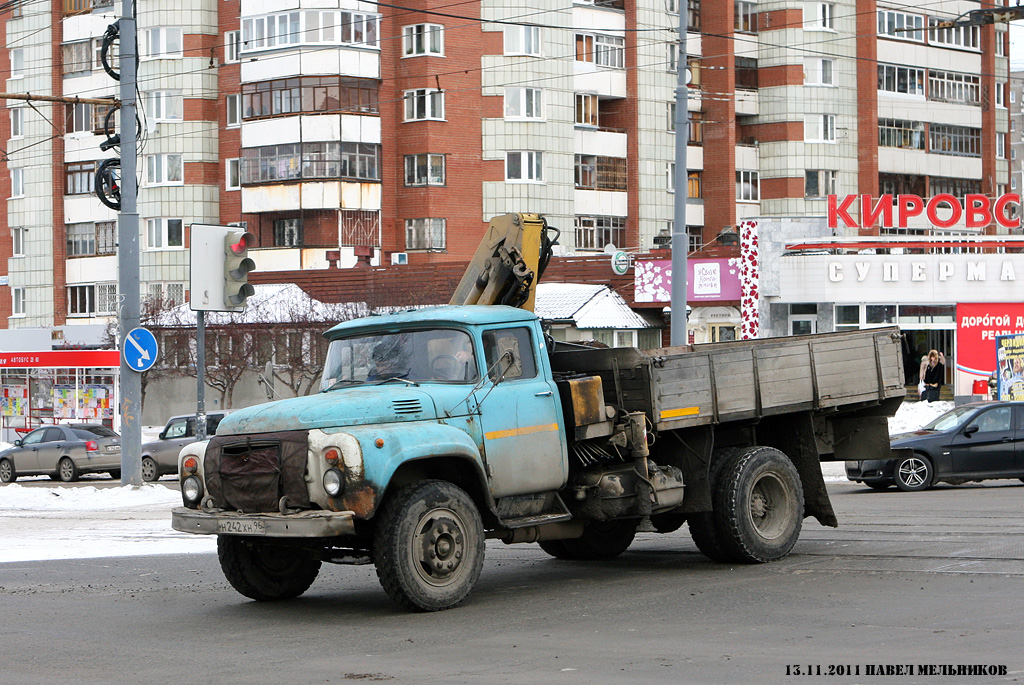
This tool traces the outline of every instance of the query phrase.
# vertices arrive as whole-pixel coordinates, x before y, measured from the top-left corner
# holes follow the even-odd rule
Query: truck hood
[[[381,386],[368,386],[348,388],[302,397],[292,398],[258,405],[234,411],[223,419],[217,430],[217,436],[377,424],[437,419],[437,412],[431,395],[414,387],[398,387],[394,383]]]

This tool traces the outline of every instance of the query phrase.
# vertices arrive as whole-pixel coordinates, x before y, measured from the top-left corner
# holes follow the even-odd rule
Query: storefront
[[[11,442],[25,432],[42,424],[75,422],[103,424],[115,430],[119,430],[118,397],[119,352],[115,350],[61,350],[53,351],[0,353],[0,440]]]

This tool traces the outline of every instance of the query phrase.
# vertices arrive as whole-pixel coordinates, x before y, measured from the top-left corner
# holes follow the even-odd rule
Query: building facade
[[[699,255],[712,246],[720,258],[740,250],[717,239],[751,217],[822,217],[832,194],[999,195],[1009,187],[1008,37],[1005,25],[939,30],[932,25],[979,7],[969,0],[940,0],[919,10],[880,1],[611,0],[576,2],[479,0],[454,6],[434,0],[413,0],[400,8],[353,0],[186,0],[139,5],[140,213],[143,294],[179,303],[188,299],[188,227],[192,224],[242,224],[255,235],[258,271],[290,273],[366,263],[396,266],[467,261],[489,217],[510,211],[540,212],[560,230],[559,253],[586,256],[609,247],[644,252],[672,227],[674,188],[679,11],[686,13],[689,92],[687,248]],[[14,98],[0,124],[7,153],[1,163],[0,267],[10,296],[0,296],[0,314],[11,327],[103,322],[116,314],[116,215],[92,193],[96,165],[116,152],[99,150],[112,120],[103,104],[25,102]],[[64,0],[52,3],[9,2],[1,18],[6,92],[114,98],[118,86],[102,66],[103,38],[121,7],[98,0]],[[999,233],[999,226],[936,228],[917,216],[905,228],[844,228],[842,235]],[[718,301],[713,323],[739,327],[738,303]],[[818,313],[816,302],[792,303],[801,322]]]

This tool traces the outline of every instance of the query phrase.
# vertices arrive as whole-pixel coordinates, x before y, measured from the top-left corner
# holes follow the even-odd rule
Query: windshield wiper
[[[415,381],[410,380],[403,377],[397,376],[393,376],[374,383],[374,385],[379,385],[393,381],[397,380],[412,386],[418,386],[419,384]]]
[[[339,379],[320,392],[327,392],[342,386],[351,384],[353,385],[358,384],[362,384],[365,382],[353,379]]]

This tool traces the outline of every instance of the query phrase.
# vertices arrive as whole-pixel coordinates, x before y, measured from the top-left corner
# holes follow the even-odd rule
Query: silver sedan
[[[29,433],[22,439],[16,440],[13,447],[0,453],[0,482],[6,483],[13,482],[21,475],[48,475],[51,479],[71,482],[77,480],[82,473],[108,472],[114,478],[120,478],[121,460],[120,435],[103,425],[82,424],[44,425]]]

